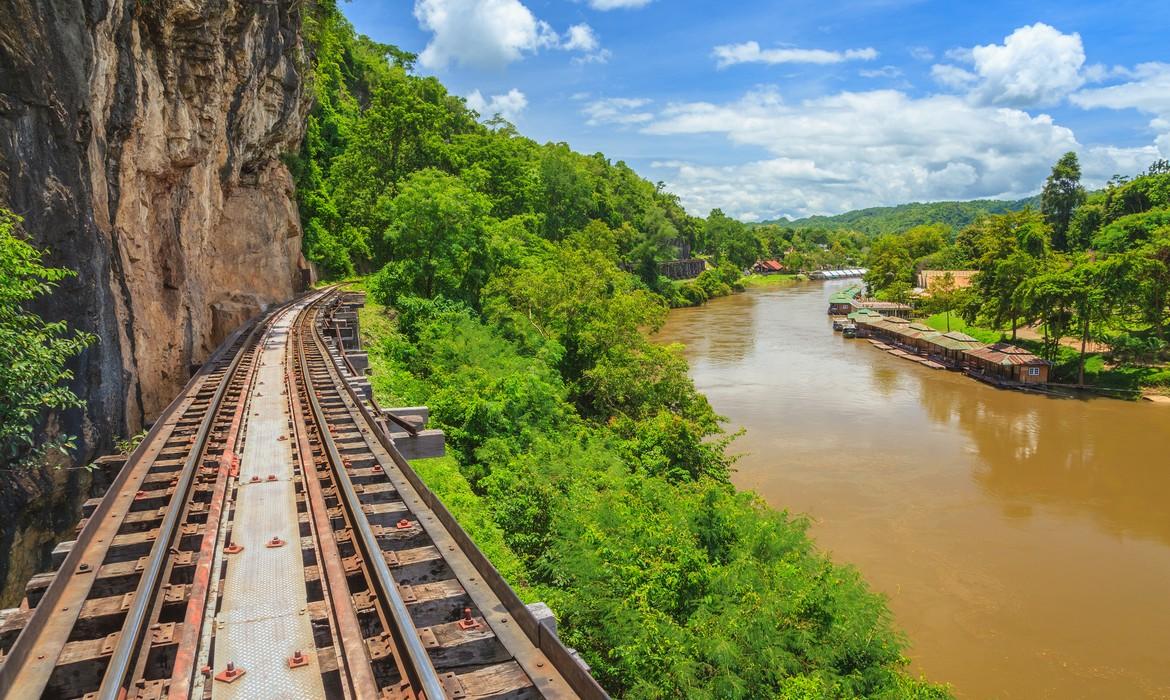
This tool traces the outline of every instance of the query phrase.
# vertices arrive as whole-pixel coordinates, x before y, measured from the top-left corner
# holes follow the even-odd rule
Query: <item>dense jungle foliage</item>
[[[1109,379],[1121,388],[1155,385],[1170,387],[1170,372],[1166,368],[1170,314],[1170,163],[1161,160],[1135,178],[1115,177],[1105,189],[1088,195],[1080,184],[1080,167],[1075,153],[1068,153],[1055,165],[1040,197],[1039,208],[982,217],[957,232],[943,223],[916,226],[898,234],[878,237],[869,246],[867,284],[880,297],[908,302],[916,270],[978,270],[969,289],[933,289],[924,305],[928,311],[954,311],[967,323],[999,331],[1021,344],[1034,345],[1039,353],[1057,365],[1056,379],[1085,384],[1087,375],[1109,366]],[[1033,342],[1017,338],[1023,326],[1039,328],[1040,340]]]
[[[526,598],[546,600],[558,614],[563,639],[581,653],[605,687],[620,698],[722,698],[947,697],[947,691],[910,677],[887,609],[852,569],[833,564],[810,544],[804,521],[770,509],[730,485],[731,460],[716,414],[691,382],[678,350],[646,340],[687,288],[658,276],[657,263],[674,255],[680,239],[711,256],[714,267],[693,283],[717,291],[731,287],[768,241],[716,211],[705,220],[687,216],[673,196],[602,156],[577,154],[564,144],[536,144],[499,119],[484,124],[437,81],[412,73],[413,56],[358,36],[335,9],[321,5],[306,24],[314,52],[316,103],[303,150],[293,159],[309,257],[334,279],[360,272],[374,301],[364,320],[377,393],[385,402],[426,403],[447,434],[450,458],[419,468]]]

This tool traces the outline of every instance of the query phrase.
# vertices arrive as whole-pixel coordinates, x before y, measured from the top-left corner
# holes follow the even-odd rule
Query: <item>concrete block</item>
[[[544,626],[555,634],[557,631],[557,621],[554,613],[546,603],[542,602],[535,602],[526,606],[533,615],[538,623]]]
[[[56,545],[51,554],[52,569],[58,569],[69,554],[75,544],[75,541],[62,541]]]
[[[350,382],[351,386],[356,393],[366,401],[371,401],[373,396],[372,386],[368,381],[360,380]]]
[[[368,353],[357,351],[346,351],[346,357],[350,364],[358,374],[363,375],[368,374],[369,368],[369,360]]]
[[[412,407],[403,407],[385,408],[383,412],[386,414],[401,417],[413,415],[422,418],[424,428],[429,419],[429,408],[426,406],[416,406]]]
[[[390,436],[395,446],[405,459],[409,460],[439,457],[445,455],[445,440],[443,431],[435,429],[421,430],[413,436],[406,432],[392,432]]]

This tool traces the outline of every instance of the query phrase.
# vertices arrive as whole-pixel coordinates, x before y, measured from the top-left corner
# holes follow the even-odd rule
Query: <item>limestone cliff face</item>
[[[302,283],[299,224],[289,174],[279,157],[298,148],[308,104],[300,75],[306,59],[299,32],[299,2],[293,0],[0,0],[0,202],[24,216],[26,233],[50,252],[51,263],[76,269],[80,275],[44,303],[41,312],[98,334],[100,341],[77,365],[77,390],[89,401],[88,415],[66,418],[64,427],[93,445],[113,435],[133,433],[161,411],[189,376],[191,366],[202,361],[231,330],[266,305],[289,298]]]
[[[301,75],[306,59],[299,31],[301,0],[0,0],[0,204],[24,216],[24,230],[38,247],[49,250],[48,263],[78,272],[35,310],[98,335],[99,342],[73,363],[76,390],[88,407],[53,418],[47,428],[80,436],[81,462],[111,447],[114,437],[134,434],[161,411],[200,363],[229,332],[266,305],[289,298],[303,283],[300,230],[290,176],[279,157],[298,148],[308,104]],[[89,482],[62,471],[0,478],[2,512],[21,515],[0,523],[0,598],[11,605],[26,577],[43,566],[55,535],[71,528]]]

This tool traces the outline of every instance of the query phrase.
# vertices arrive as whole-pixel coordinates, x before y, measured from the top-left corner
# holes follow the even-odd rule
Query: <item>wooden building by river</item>
[[[935,368],[941,365],[954,370],[964,370],[973,377],[998,385],[1023,384],[1043,384],[1048,382],[1050,363],[1021,348],[1004,343],[987,345],[960,331],[943,332],[901,317],[885,316],[870,308],[860,308],[847,315],[855,325],[859,336],[879,340],[889,345],[878,345],[883,349],[920,361],[931,360]]]
[[[1006,382],[1024,384],[1045,384],[1049,379],[1050,363],[1021,348],[1005,343],[997,343],[992,345],[970,349],[964,352],[965,365],[969,373],[979,378],[987,378],[997,382]]]
[[[959,369],[963,367],[965,360],[965,353],[982,347],[983,343],[968,335],[957,331],[949,331],[927,340],[927,353],[937,357],[950,368]]]
[[[909,319],[913,308],[909,305],[897,302],[882,301],[871,299],[854,299],[854,306],[857,308],[866,308],[876,311],[884,316],[895,317]]]

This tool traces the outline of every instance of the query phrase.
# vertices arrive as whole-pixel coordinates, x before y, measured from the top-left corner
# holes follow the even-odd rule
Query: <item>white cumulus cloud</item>
[[[934,61],[935,55],[929,48],[921,46],[914,46],[909,49],[909,54],[916,60],[924,62]]]
[[[581,24],[571,26],[563,37],[548,23],[537,18],[521,0],[415,0],[414,14],[421,28],[432,33],[431,39],[419,56],[422,65],[433,69],[447,67],[451,62],[483,68],[499,68],[546,48],[557,48],[585,53],[584,62],[604,62],[609,56],[608,51],[600,48],[600,42],[590,26]]]
[[[420,55],[421,64],[430,68],[441,68],[453,61],[466,65],[499,67],[520,59],[524,54],[558,44],[558,36],[548,23],[537,19],[529,9],[518,0],[416,0],[413,13],[422,28],[433,33],[432,38]]]
[[[967,89],[978,80],[978,76],[970,72],[959,67],[947,64],[937,64],[932,66],[931,72],[932,76],[936,81],[945,86],[953,89],[960,90]]]
[[[1070,99],[1075,105],[1085,108],[1134,109],[1151,114],[1170,117],[1170,64],[1154,62],[1142,64],[1130,71],[1123,71],[1130,80],[1106,87],[1085,89],[1073,94]]]
[[[1079,150],[1084,156],[1086,180],[1091,184],[1103,182],[1114,173],[1135,170],[1129,165],[1147,158],[1152,149],[1082,149],[1073,132],[1046,115],[1034,116],[1018,109],[975,104],[961,95],[936,95],[917,99],[897,90],[847,92],[788,104],[775,89],[762,89],[729,103],[694,102],[668,105],[643,126],[643,133],[665,136],[721,134],[733,144],[763,151],[767,156],[736,165],[716,167],[689,161],[658,163],[660,168],[674,171],[665,181],[691,211],[699,214],[717,206],[734,215],[753,213],[801,216],[912,201],[1026,196],[1036,191],[1056,159],[1067,150]]]
[[[737,64],[748,63],[781,64],[787,63],[832,64],[855,60],[875,60],[879,54],[874,48],[851,49],[844,51],[836,51],[820,49],[806,49],[786,47],[763,49],[757,41],[748,41],[742,43],[716,46],[712,52],[720,68]]]
[[[568,30],[564,41],[561,46],[567,50],[578,50],[587,52],[591,52],[595,50],[599,47],[599,42],[591,27],[587,24],[572,25]]]
[[[514,122],[527,106],[528,102],[525,94],[516,88],[512,88],[507,93],[494,95],[486,99],[478,89],[474,91],[466,97],[467,106],[479,113],[481,117],[486,119],[491,118],[497,114],[509,121]]]
[[[1133,109],[1154,116],[1149,125],[1151,130],[1158,134],[1154,148],[1156,155],[1152,158],[1146,157],[1147,163],[1158,158],[1170,158],[1170,64],[1157,62],[1139,64],[1132,70],[1119,69],[1114,72],[1125,76],[1126,80],[1118,84],[1097,88],[1084,89],[1070,96],[1070,101],[1085,109],[1101,108],[1118,110]]]
[[[901,69],[891,65],[886,65],[876,69],[865,69],[859,70],[859,76],[867,78],[897,78],[903,75]]]
[[[587,116],[586,124],[590,126],[597,126],[605,124],[627,125],[641,124],[652,121],[654,117],[653,113],[643,109],[652,101],[642,98],[604,98],[592,102],[585,106],[581,112]]]
[[[1084,84],[1086,79],[1083,70],[1086,56],[1079,33],[1065,34],[1047,24],[1037,23],[1015,29],[1002,43],[977,46],[967,49],[953,49],[946,54],[951,60],[969,64],[971,70],[948,64],[935,65],[931,73],[940,83],[951,88],[969,88],[971,98],[982,104],[1025,108],[1055,105]]]

